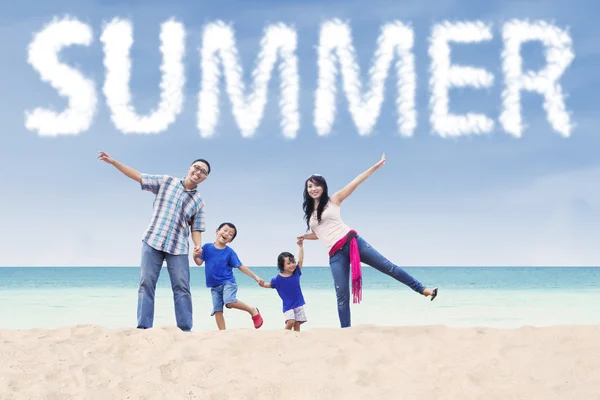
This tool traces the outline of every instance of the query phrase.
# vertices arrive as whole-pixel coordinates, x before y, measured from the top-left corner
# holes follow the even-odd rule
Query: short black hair
[[[280,272],[284,272],[285,260],[287,258],[289,258],[291,262],[295,262],[295,258],[293,254],[289,252],[284,252],[280,253],[277,259],[277,265]]]
[[[202,162],[206,164],[208,168],[208,173],[209,175],[211,171],[211,167],[208,161],[204,159],[197,159],[193,161],[191,165],[195,164],[197,162]]]
[[[237,231],[238,232],[236,227],[233,223],[229,222],[222,222],[217,229],[217,231],[221,229],[224,226],[228,226],[233,229],[234,229],[234,233],[232,237],[231,241],[233,241],[237,235]]]

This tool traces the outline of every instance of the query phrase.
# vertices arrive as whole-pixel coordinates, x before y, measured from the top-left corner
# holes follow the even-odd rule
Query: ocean
[[[363,266],[363,298],[361,304],[352,304],[352,324],[393,326],[442,325],[457,327],[476,327],[515,328],[523,326],[576,325],[600,324],[600,267],[414,267],[405,269],[426,285],[440,287],[439,296],[432,302],[400,283],[370,267]],[[39,328],[51,329],[69,326],[93,324],[115,329],[135,327],[139,267],[1,267],[0,272],[0,329],[17,330]],[[304,330],[339,326],[334,288],[329,267],[304,267],[302,278],[308,322],[302,326]],[[265,321],[262,329],[282,329],[284,324],[280,300],[275,290],[262,288],[237,270],[238,300],[259,307]],[[193,266],[191,274],[194,315],[194,330],[216,330],[216,324],[210,315],[212,308],[209,288],[205,287],[204,268]],[[164,266],[157,286],[155,312],[155,326],[175,325],[172,294],[167,270]],[[248,314],[237,310],[225,310],[227,329],[252,328],[252,322]],[[277,274],[277,267],[252,267],[253,271],[266,281]]]

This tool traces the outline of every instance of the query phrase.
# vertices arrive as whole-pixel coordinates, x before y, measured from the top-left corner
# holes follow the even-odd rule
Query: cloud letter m
[[[269,25],[265,30],[255,68],[252,74],[253,79],[251,92],[247,94],[243,79],[233,28],[219,21],[207,25],[204,30],[201,52],[201,66],[202,74],[198,108],[198,127],[203,138],[212,137],[219,117],[219,102],[221,69],[218,67],[222,64],[226,90],[232,105],[233,115],[243,136],[248,138],[253,136],[262,119],[267,98],[267,87],[277,60],[281,58],[279,66],[281,95],[280,93],[281,126],[284,137],[294,139],[299,128],[299,113],[298,109],[299,85],[298,63],[296,54],[297,36],[295,31],[283,24]]]
[[[395,67],[397,78],[397,96],[396,105],[398,116],[398,128],[402,136],[411,137],[416,127],[415,92],[416,88],[416,75],[412,50],[414,39],[413,29],[398,21],[384,25],[379,36],[372,66],[369,71],[370,89],[363,95],[360,79],[360,70],[356,57],[349,26],[339,20],[335,19],[322,24],[318,52],[318,68],[319,72],[318,85],[315,95],[314,124],[319,135],[326,135],[330,133],[335,118],[336,108],[335,96],[338,65],[343,81],[343,88],[348,101],[350,113],[361,136],[370,134],[380,114],[384,96],[384,86],[392,61],[397,57]]]

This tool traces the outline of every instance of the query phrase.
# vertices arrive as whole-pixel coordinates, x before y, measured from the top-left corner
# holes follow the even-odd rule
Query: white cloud
[[[546,112],[547,118],[553,129],[565,137],[569,137],[573,128],[569,114],[566,109],[564,95],[559,80],[575,57],[572,48],[572,39],[567,31],[544,21],[531,22],[518,20],[512,20],[503,25],[503,31],[504,49],[502,53],[503,65],[506,86],[502,93],[503,103],[503,110],[499,119],[505,130],[516,137],[521,137],[523,130],[521,112],[521,91],[530,91],[538,93],[544,97],[543,107]],[[521,48],[522,44],[529,41],[541,41],[545,47],[546,67],[536,73],[529,71],[522,71],[522,63]]]
[[[451,65],[451,43],[477,43],[492,40],[492,27],[480,21],[458,22],[452,23],[446,22],[434,25],[429,52],[431,59],[431,74],[430,81],[431,95],[430,99],[431,109],[431,123],[434,131],[443,137],[470,134],[476,134],[491,133],[494,127],[494,121],[482,114],[468,113],[464,115],[450,114],[449,109],[449,96],[448,92],[451,87],[462,87],[489,88],[493,85],[494,77],[491,73],[481,68]]]
[[[242,78],[242,70],[233,27],[222,22],[218,21],[209,24],[204,28],[202,45],[200,53],[201,59],[202,80],[198,106],[198,127],[203,138],[212,137],[220,115],[219,100],[221,73],[219,66],[222,63],[227,91],[233,108],[233,115],[243,136],[247,138],[253,136],[262,119],[268,97],[267,89],[277,58],[281,57],[279,72],[281,80],[280,108],[282,117],[281,126],[284,137],[293,139],[298,131],[300,117],[298,109],[300,79],[296,51],[297,43],[296,30],[283,24],[274,24],[267,27],[261,43],[261,49],[252,75],[254,79],[251,93],[246,96],[246,87]]]
[[[76,135],[89,129],[96,112],[97,100],[95,85],[93,81],[83,76],[78,70],[68,66],[59,60],[59,52],[67,47],[76,45],[89,47],[93,40],[93,33],[91,27],[74,18],[67,17],[62,19],[54,19],[35,35],[28,49],[28,62],[40,75],[42,81],[48,83],[57,90],[60,95],[68,98],[68,108],[60,113],[49,109],[39,107],[31,111],[26,111],[26,120],[25,125],[28,130],[36,131],[43,136]]]
[[[106,70],[106,78],[103,90],[109,107],[112,112],[111,118],[116,127],[124,133],[135,133],[156,134],[165,131],[176,119],[183,109],[184,95],[185,74],[183,61],[185,53],[185,29],[182,23],[172,20],[168,20],[161,25],[161,45],[160,49],[163,57],[160,102],[158,108],[148,116],[138,116],[131,104],[131,92],[129,86],[131,75],[131,64],[130,49],[133,44],[133,25],[131,21],[115,18],[105,27],[101,37],[105,54],[104,61],[104,66]]]
[[[412,136],[416,126],[417,115],[415,107],[416,77],[413,49],[414,36],[412,28],[399,21],[383,25],[376,46],[375,55],[369,73],[369,90],[363,94],[360,78],[360,69],[354,48],[350,25],[336,19],[325,22],[321,27],[319,43],[317,51],[318,86],[315,93],[314,123],[319,135],[327,135],[331,130],[335,119],[337,78],[339,61],[344,93],[348,101],[350,114],[361,136],[370,134],[379,117],[384,97],[384,88],[392,62],[396,58],[395,68],[397,96],[398,129],[403,136]]]

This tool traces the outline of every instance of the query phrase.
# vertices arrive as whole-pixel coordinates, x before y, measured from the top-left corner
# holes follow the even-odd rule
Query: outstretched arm
[[[100,152],[98,158],[100,160],[112,165],[121,172],[128,177],[136,181],[141,184],[142,181],[140,172],[115,160],[106,153],[104,152]]]
[[[298,240],[318,240],[318,238],[314,231],[311,230],[311,233],[306,233],[297,237]]]
[[[379,168],[386,162],[385,154],[383,154],[381,160],[355,178],[348,184],[342,189],[335,193],[331,197],[331,201],[336,204],[339,205],[351,194],[353,193],[355,189]]]
[[[298,253],[298,257],[297,266],[301,271],[303,264],[304,255],[303,244],[303,240],[299,240],[297,244],[298,244],[299,248]]]
[[[242,265],[238,267],[241,272],[242,272],[253,279],[257,282],[260,282],[261,279],[255,274],[247,267],[244,265]]]

